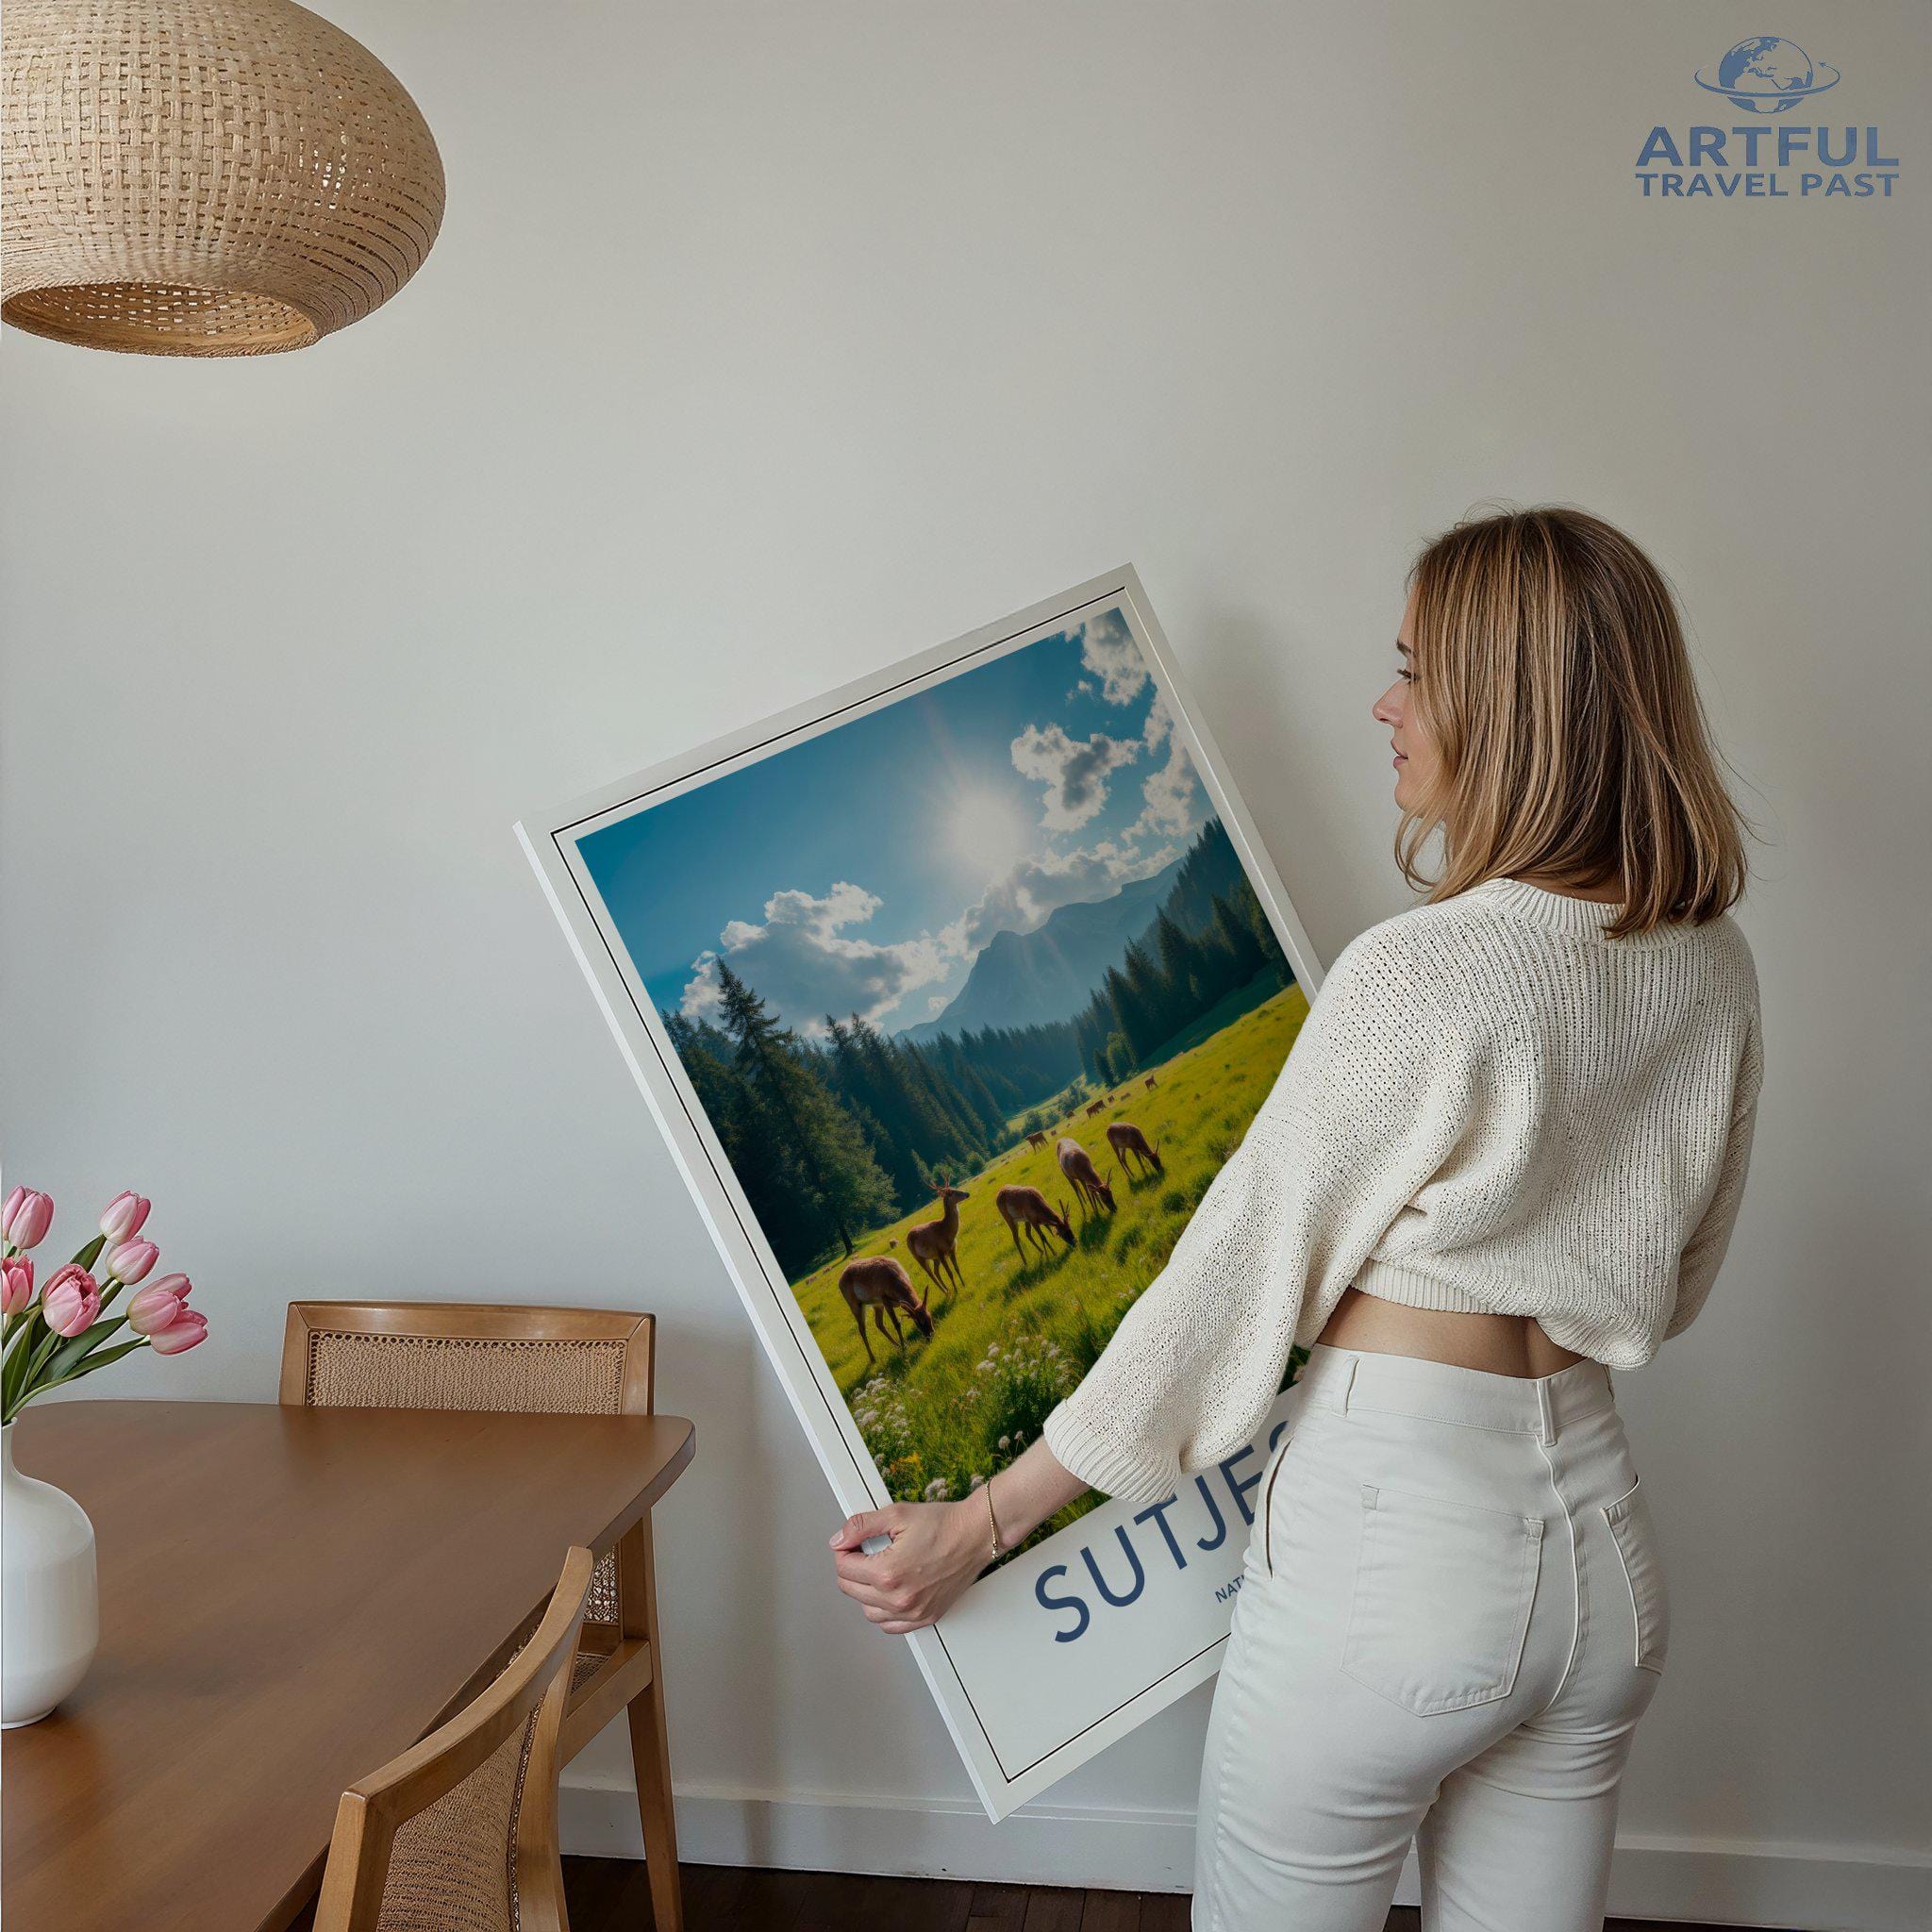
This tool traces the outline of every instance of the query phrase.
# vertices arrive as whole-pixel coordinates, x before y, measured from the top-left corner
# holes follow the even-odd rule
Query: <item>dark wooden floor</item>
[[[776,1872],[686,1864],[682,1869],[688,1932],[1188,1932],[1190,1901],[1186,1896],[824,1874]],[[568,1858],[564,1861],[572,1932],[638,1932],[651,1924],[642,1864],[620,1859]],[[1697,1926],[1611,1920],[1605,1932],[1701,1932]],[[1397,1907],[1388,1920],[1388,1932],[1419,1932],[1419,1916],[1413,1908]]]

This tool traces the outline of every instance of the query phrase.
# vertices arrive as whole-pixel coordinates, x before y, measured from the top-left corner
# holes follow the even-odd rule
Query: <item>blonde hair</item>
[[[1574,508],[1551,506],[1467,520],[1429,543],[1413,565],[1412,711],[1440,756],[1428,794],[1402,814],[1395,852],[1405,876],[1437,902],[1493,878],[1544,874],[1584,888],[1622,882],[1626,900],[1609,934],[1643,933],[1668,921],[1707,922],[1740,899],[1745,879],[1744,824],[1722,780],[1668,582],[1634,541],[1601,519]],[[1420,848],[1440,828],[1444,868],[1433,882],[1421,875]]]

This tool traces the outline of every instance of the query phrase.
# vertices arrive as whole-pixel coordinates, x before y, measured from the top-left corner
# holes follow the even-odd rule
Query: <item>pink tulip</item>
[[[197,1345],[206,1338],[208,1327],[207,1319],[197,1311],[183,1308],[176,1322],[168,1327],[149,1336],[149,1345],[157,1354],[170,1356],[184,1352]]]
[[[20,1250],[33,1248],[45,1235],[54,1218],[54,1205],[49,1194],[17,1186],[8,1195],[0,1213],[0,1235]]]
[[[42,1315],[49,1328],[65,1339],[77,1336],[92,1324],[100,1310],[100,1292],[91,1274],[72,1262],[58,1270],[47,1283],[42,1296]]]
[[[125,1190],[111,1201],[102,1214],[99,1224],[100,1231],[110,1243],[125,1242],[137,1234],[147,1218],[151,1205],[150,1201]]]
[[[189,1277],[184,1274],[176,1272],[158,1276],[149,1283],[145,1291],[164,1291],[185,1303],[191,1294],[192,1285]]]
[[[26,1257],[12,1257],[0,1263],[0,1312],[9,1317],[21,1312],[31,1303],[33,1296],[33,1263]]]
[[[158,1253],[157,1245],[149,1241],[135,1239],[123,1241],[108,1248],[106,1257],[107,1272],[116,1280],[130,1285],[140,1282],[153,1268]]]
[[[179,1278],[185,1282],[185,1277],[166,1277],[139,1290],[126,1306],[125,1314],[129,1327],[138,1335],[151,1338],[174,1326],[187,1312],[181,1294],[167,1286],[167,1281]]]

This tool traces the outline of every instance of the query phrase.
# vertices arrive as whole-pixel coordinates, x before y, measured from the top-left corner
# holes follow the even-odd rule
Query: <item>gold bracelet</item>
[[[991,1496],[991,1479],[990,1476],[981,1486],[986,1498],[990,1527],[991,1535],[991,1550],[992,1559],[995,1563],[1004,1553]]]

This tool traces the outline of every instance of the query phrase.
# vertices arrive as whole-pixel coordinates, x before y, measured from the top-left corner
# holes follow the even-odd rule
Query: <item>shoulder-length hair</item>
[[[1625,898],[1610,935],[1643,933],[1668,921],[1707,922],[1740,899],[1745,879],[1744,823],[1722,780],[1668,582],[1634,541],[1599,517],[1558,506],[1501,513],[1463,522],[1428,544],[1413,565],[1412,711],[1440,756],[1427,795],[1403,812],[1395,850],[1405,876],[1435,902],[1493,878],[1549,874],[1584,887],[1624,882]],[[1420,849],[1436,830],[1442,832],[1442,874],[1431,882],[1421,874]]]

